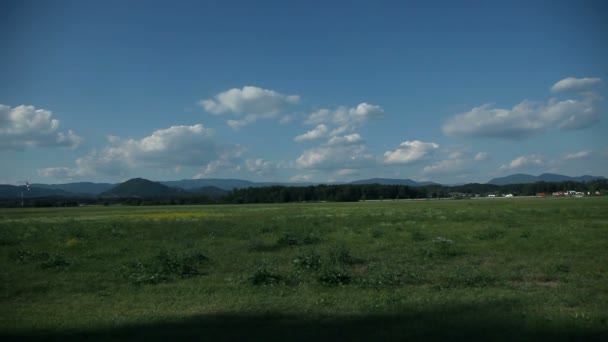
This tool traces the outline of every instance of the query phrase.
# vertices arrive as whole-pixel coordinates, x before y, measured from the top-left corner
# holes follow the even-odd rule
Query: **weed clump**
[[[427,236],[423,233],[421,229],[417,228],[410,230],[410,234],[412,241],[417,242],[421,242],[427,240]]]
[[[462,253],[455,245],[453,240],[447,238],[441,237],[435,237],[432,241],[432,247],[427,248],[424,250],[427,257],[436,257],[434,256],[443,257],[452,257],[460,255]]]
[[[336,264],[344,264],[349,265],[360,264],[365,262],[365,260],[351,256],[349,250],[343,245],[339,245],[329,250],[329,258],[331,263]]]
[[[148,262],[144,263],[140,262],[136,262],[122,265],[121,270],[124,276],[134,284],[138,285],[143,284],[157,284],[159,283],[173,281],[179,278],[187,278],[204,274],[200,269],[201,265],[209,260],[207,257],[200,253],[196,253],[179,256],[165,251],[161,251]]]
[[[325,269],[320,273],[318,277],[318,281],[322,284],[327,285],[343,285],[350,284],[352,280],[352,276],[349,275],[346,271],[341,268],[337,267],[331,267],[326,269]]]
[[[285,277],[269,269],[267,266],[263,265],[254,271],[249,278],[251,282],[255,285],[262,286],[272,286],[280,284],[285,283]]]
[[[321,239],[313,233],[301,234],[295,234],[290,232],[286,232],[278,239],[277,244],[281,245],[290,246],[294,247],[295,246],[309,245],[317,243],[321,241]]]
[[[404,279],[404,274],[400,272],[387,271],[375,276],[366,277],[359,279],[358,284],[365,287],[379,288],[394,287],[403,286],[406,282]]]
[[[249,249],[250,251],[259,252],[270,252],[278,250],[281,246],[277,244],[273,243],[268,243],[262,240],[258,239],[251,239],[249,242]]]
[[[300,251],[299,255],[294,259],[293,259],[292,263],[297,269],[308,270],[318,270],[322,264],[321,260],[321,256],[313,250],[309,251]]]
[[[490,227],[478,232],[474,235],[477,239],[482,240],[495,240],[503,236],[505,233],[504,231],[494,228]]]
[[[66,260],[64,256],[60,254],[50,254],[47,259],[40,263],[40,267],[44,269],[53,268],[64,268],[70,265],[71,264],[70,262]]]

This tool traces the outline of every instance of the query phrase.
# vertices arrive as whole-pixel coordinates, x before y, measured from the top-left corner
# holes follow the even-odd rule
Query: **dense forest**
[[[480,196],[511,194],[515,196],[534,196],[540,193],[550,195],[555,192],[566,191],[589,192],[593,194],[597,191],[602,192],[608,190],[608,180],[602,179],[583,183],[570,181],[553,183],[543,182],[528,184],[497,185],[487,184],[469,184],[458,186],[447,186],[435,185],[416,187],[397,185],[366,184],[360,185],[320,185],[304,187],[292,187],[276,186],[256,188],[249,188],[234,190],[223,200],[228,203],[272,203],[316,201],[349,202],[365,200],[423,199],[456,198],[466,198]]]
[[[60,196],[18,199],[0,199],[0,207],[52,207],[90,205],[165,205],[220,204],[269,203],[304,202],[349,202],[369,200],[428,199],[464,199],[474,197],[485,197],[489,195],[499,196],[509,194],[516,196],[534,196],[541,193],[549,196],[556,192],[565,191],[574,191],[588,193],[594,196],[598,192],[602,195],[608,194],[608,179],[598,179],[587,182],[542,182],[527,184],[498,185],[486,184],[469,184],[457,186],[450,186],[434,185],[415,187],[400,185],[360,184],[326,185],[303,186],[297,187],[283,186],[252,187],[233,190],[224,196],[214,198],[201,195],[191,195],[185,196],[177,194],[173,195],[149,197],[139,196],[109,198],[101,197],[81,197],[73,198]]]

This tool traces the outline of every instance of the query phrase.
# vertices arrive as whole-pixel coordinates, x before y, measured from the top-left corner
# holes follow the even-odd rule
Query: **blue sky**
[[[573,176],[585,174],[608,176],[608,150],[606,106],[608,74],[608,5],[603,1],[98,1],[3,1],[0,5],[0,76],[0,183],[18,184],[24,181],[54,183],[80,181],[117,182],[136,177],[160,180],[199,178],[239,178],[260,181],[347,181],[375,177],[404,178],[445,183],[480,182],[509,174],[554,172]]]

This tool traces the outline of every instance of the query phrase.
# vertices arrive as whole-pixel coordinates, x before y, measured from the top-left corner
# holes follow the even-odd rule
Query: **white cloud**
[[[493,108],[488,104],[473,108],[471,111],[457,115],[449,119],[442,127],[444,133],[450,136],[461,137],[495,137],[513,139],[521,139],[549,129],[569,130],[586,128],[596,123],[600,117],[590,101],[567,100],[563,101],[552,100],[546,105],[525,101],[509,109]]]
[[[342,106],[335,110],[323,109],[313,113],[309,116],[305,123],[309,124],[332,123],[337,125],[346,129],[353,129],[358,126],[371,119],[383,117],[384,110],[379,106],[370,104],[363,102],[358,105],[357,107],[349,108]]]
[[[567,154],[562,158],[566,160],[577,159],[588,157],[591,153],[591,151],[589,150],[583,150],[575,153]]]
[[[594,102],[601,98],[590,91],[601,80],[596,78],[582,79],[567,78],[555,84],[552,89],[556,91],[576,90],[580,91],[580,99],[573,99],[559,100],[551,97],[546,103],[534,102],[525,100],[509,109],[496,108],[489,104],[478,106],[467,112],[455,115],[446,121],[442,128],[443,132],[447,135],[457,137],[493,137],[511,139],[523,139],[547,130],[572,130],[590,127],[599,121],[599,114]]]
[[[461,159],[446,159],[432,165],[423,168],[423,172],[427,174],[445,174],[461,172],[467,170],[471,168],[469,160]]]
[[[231,89],[218,94],[212,99],[201,100],[199,103],[207,112],[214,114],[226,114],[228,113],[247,116],[244,120],[231,120],[227,122],[231,127],[236,129],[262,118],[274,118],[278,117],[293,106],[300,102],[300,97],[297,95],[284,95],[275,91],[252,86],[246,86],[241,89],[237,88]]]
[[[193,178],[198,179],[206,178],[219,175],[220,174],[225,174],[225,173],[238,171],[242,168],[234,161],[228,158],[223,158],[225,159],[220,159],[211,161],[205,165],[200,173],[196,174]]]
[[[505,164],[500,167],[501,170],[508,170],[519,169],[525,167],[534,167],[545,166],[550,163],[545,157],[538,155],[521,156],[514,159],[508,164]]]
[[[346,176],[353,175],[358,173],[358,170],[352,169],[341,169],[339,170],[338,170],[334,173],[338,176]]]
[[[326,137],[328,133],[328,127],[324,124],[319,124],[321,125],[317,125],[314,129],[307,132],[303,134],[297,136],[293,139],[297,142],[299,142],[318,139]]]
[[[251,121],[246,119],[240,120],[232,120],[232,119],[227,121],[228,126],[235,130],[238,130],[243,127],[250,123]]]
[[[84,140],[69,129],[67,133],[59,132],[59,120],[52,118],[52,112],[44,109],[37,109],[33,106],[27,106],[23,105],[12,108],[8,106],[0,104],[0,150],[21,150],[28,147],[64,147],[75,148]]]
[[[406,164],[418,161],[426,157],[431,153],[439,148],[438,144],[430,142],[424,142],[417,140],[409,141],[402,142],[396,150],[392,151],[388,151],[384,153],[384,162],[388,164]]]
[[[38,169],[37,172],[38,175],[44,177],[60,179],[71,179],[78,176],[77,173],[77,169],[65,167],[50,167],[48,168]]]
[[[552,92],[583,92],[591,90],[595,88],[603,81],[599,78],[579,78],[569,77],[559,81],[552,86],[551,89]]]
[[[489,154],[486,152],[479,152],[475,155],[474,160],[479,161],[484,161],[489,159]]]
[[[352,169],[356,169],[368,167],[375,163],[374,157],[366,152],[365,146],[361,144],[337,144],[333,145],[324,145],[314,148],[306,150],[298,157],[295,163],[295,167],[301,169],[342,169],[347,168]]]
[[[326,143],[330,146],[335,145],[347,145],[362,144],[364,141],[362,137],[358,134],[354,133],[356,134],[352,134],[343,136],[335,136],[329,139],[328,143]]]
[[[246,165],[247,171],[254,173],[258,175],[265,175],[272,174],[275,167],[275,163],[261,159],[247,159],[245,163]]]
[[[156,130],[152,134],[141,139],[121,139],[115,136],[110,136],[109,140],[111,144],[98,151],[94,150],[85,156],[77,159],[75,168],[55,167],[38,170],[39,174],[67,178],[76,178],[95,174],[114,175],[126,175],[129,171],[139,167],[155,168],[161,170],[174,170],[186,166],[194,167],[203,166],[210,172],[224,165],[224,162],[216,162],[241,158],[240,157],[244,150],[240,145],[219,145],[213,139],[213,130],[206,128],[201,124],[189,126],[172,126],[168,128]]]
[[[456,174],[463,177],[467,172],[480,167],[484,161],[489,160],[489,154],[486,152],[479,152],[474,154],[470,152],[470,146],[450,146],[439,151],[436,155],[445,155],[447,158],[434,163],[423,168],[423,174],[426,176],[431,175],[447,175]]]

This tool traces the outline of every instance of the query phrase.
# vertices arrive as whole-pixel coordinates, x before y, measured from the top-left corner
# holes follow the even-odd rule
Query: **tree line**
[[[349,202],[369,200],[427,199],[448,198],[462,198],[479,196],[511,194],[515,196],[533,196],[541,193],[550,194],[560,191],[571,191],[587,192],[606,191],[608,187],[608,180],[602,179],[584,183],[571,181],[559,182],[541,182],[529,184],[496,185],[488,184],[469,184],[457,186],[447,186],[437,185],[414,187],[399,185],[386,185],[376,184],[318,185],[303,187],[272,186],[266,187],[236,189],[224,198],[224,202],[237,204],[244,203],[273,203],[325,201],[332,202]]]
[[[236,189],[222,197],[214,198],[203,196],[177,196],[137,197],[114,198],[88,197],[69,198],[57,196],[23,199],[23,207],[54,207],[88,205],[182,205],[205,204],[285,203],[292,202],[350,202],[371,200],[428,199],[451,198],[466,198],[479,196],[511,194],[515,196],[533,196],[540,193],[548,195],[561,191],[574,191],[594,194],[597,190],[603,195],[608,194],[608,179],[599,179],[587,182],[576,182],[572,181],[556,182],[541,182],[526,184],[496,185],[475,183],[456,186],[435,185],[415,187],[399,185],[365,184],[317,185],[296,187],[282,186],[255,187]],[[0,199],[0,207],[22,207],[22,199]]]

